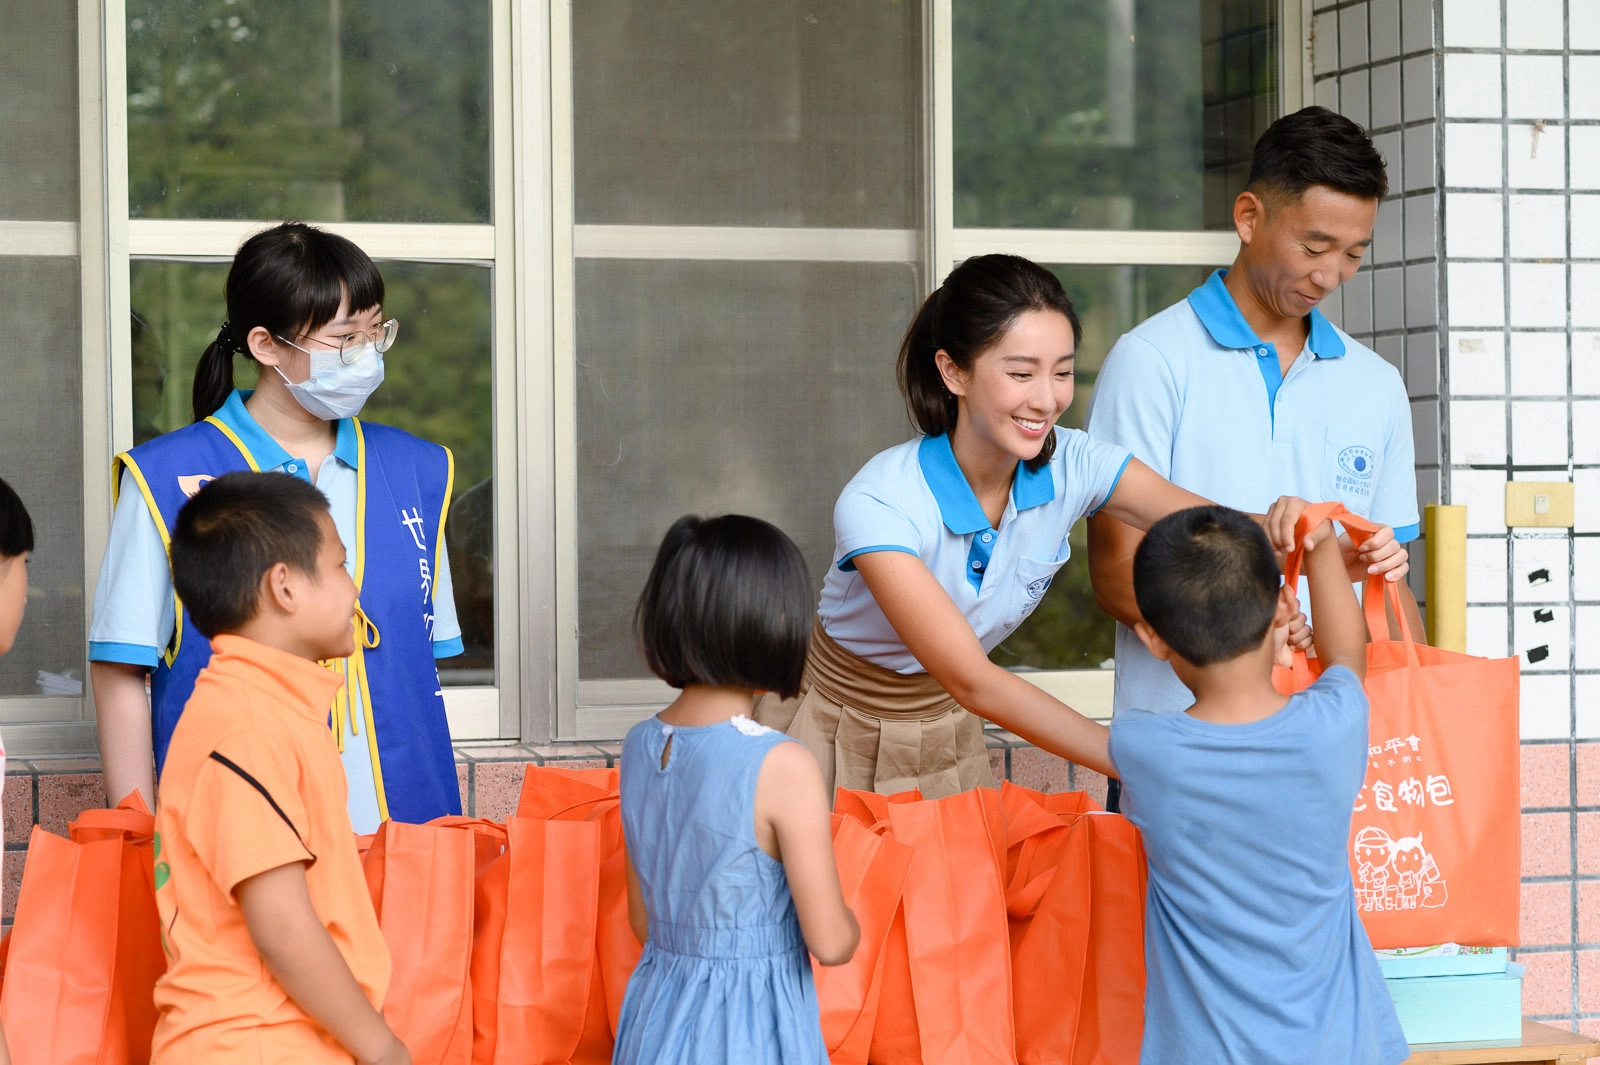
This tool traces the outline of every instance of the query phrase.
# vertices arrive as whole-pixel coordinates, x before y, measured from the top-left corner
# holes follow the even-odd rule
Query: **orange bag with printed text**
[[[69,826],[70,840],[34,826],[6,958],[0,1013],[13,1061],[20,1065],[143,1065],[149,1061],[156,1016],[152,989],[166,966],[156,902],[157,858],[153,818],[135,792],[113,809],[85,810]]]
[[[1484,659],[1419,644],[1405,621],[1396,585],[1379,577],[1367,580],[1363,605],[1371,637],[1364,687],[1371,705],[1369,759],[1351,825],[1350,862],[1358,906],[1372,946],[1380,949],[1446,942],[1483,946],[1517,946],[1520,894],[1519,659]],[[1378,527],[1334,503],[1309,506],[1296,529],[1297,542],[1326,517],[1338,521],[1357,544]],[[1315,660],[1296,652],[1294,666],[1275,671],[1275,685],[1286,694],[1309,687],[1320,671]],[[1286,581],[1297,581],[1304,551],[1297,548],[1285,562]],[[1401,638],[1391,640],[1385,602],[1400,620]]]

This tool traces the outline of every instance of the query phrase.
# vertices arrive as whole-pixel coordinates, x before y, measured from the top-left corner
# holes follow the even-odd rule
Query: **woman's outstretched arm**
[[[1116,775],[1109,756],[1109,731],[1018,676],[990,662],[966,618],[920,558],[896,550],[861,554],[853,560],[883,613],[912,654],[962,707],[1011,731],[1039,747],[1109,776]]]

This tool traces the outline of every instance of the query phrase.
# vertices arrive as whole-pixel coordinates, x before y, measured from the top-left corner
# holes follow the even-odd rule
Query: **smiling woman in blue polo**
[[[836,550],[824,583],[801,695],[785,703],[768,696],[756,710],[761,720],[807,743],[820,760],[829,786],[891,793],[917,787],[929,799],[993,783],[979,717],[990,720],[1047,749],[1108,775],[1107,730],[986,657],[1030,614],[1069,555],[1068,535],[1075,521],[1101,510],[1141,529],[1173,511],[1206,501],[1165,481],[1124,449],[1054,425],[1073,399],[1074,354],[1083,332],[1072,303],[1053,274],[1028,260],[1006,254],[968,259],[923,303],[902,344],[897,371],[911,417],[923,435],[874,456],[844,488],[834,510]],[[1264,521],[1276,544],[1286,540],[1301,501],[1285,498]]]

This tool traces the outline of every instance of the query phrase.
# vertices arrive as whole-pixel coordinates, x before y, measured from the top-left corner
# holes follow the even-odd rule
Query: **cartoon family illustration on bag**
[[[1360,911],[1365,912],[1444,907],[1448,898],[1446,882],[1433,857],[1424,847],[1422,833],[1394,839],[1381,827],[1368,825],[1357,831],[1353,845],[1358,883],[1355,894]]]

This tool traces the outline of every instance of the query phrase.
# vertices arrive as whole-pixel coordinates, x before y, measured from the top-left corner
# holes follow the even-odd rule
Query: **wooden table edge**
[[[1497,1065],[1501,1063],[1523,1063],[1544,1062],[1581,1063],[1600,1055],[1600,1042],[1580,1034],[1524,1018],[1522,1036],[1518,1041],[1481,1041],[1450,1043],[1412,1044],[1412,1056],[1406,1059],[1405,1065]]]

